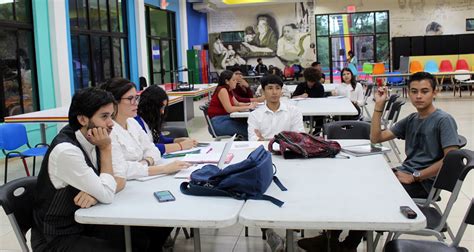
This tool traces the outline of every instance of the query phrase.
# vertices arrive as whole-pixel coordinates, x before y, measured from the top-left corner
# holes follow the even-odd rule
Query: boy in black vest
[[[38,177],[33,213],[34,221],[31,242],[34,251],[124,251],[124,232],[122,226],[81,225],[74,220],[75,211],[80,208],[88,208],[99,202],[108,204],[113,201],[115,193],[124,188],[125,181],[114,177],[112,163],[112,145],[109,135],[112,129],[115,100],[111,94],[105,91],[94,88],[86,88],[75,93],[69,111],[69,124],[62,129],[52,142],[50,147],[43,160],[41,170]],[[132,228],[132,245],[142,251],[160,251],[165,240],[159,241],[155,238],[150,239],[150,234],[156,237],[156,233],[162,231],[157,228]]]

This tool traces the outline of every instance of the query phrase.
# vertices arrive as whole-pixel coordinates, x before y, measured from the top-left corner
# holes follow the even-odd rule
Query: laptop
[[[227,159],[228,154],[233,144],[234,140],[236,136],[235,133],[231,139],[230,137],[230,140],[226,142],[224,149],[222,153],[219,161],[217,166],[221,169],[223,169],[226,161]]]

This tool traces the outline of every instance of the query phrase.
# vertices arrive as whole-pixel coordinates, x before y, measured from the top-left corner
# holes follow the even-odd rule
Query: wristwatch
[[[418,182],[420,180],[421,172],[417,170],[415,170],[412,174],[413,178],[414,176],[414,181]]]

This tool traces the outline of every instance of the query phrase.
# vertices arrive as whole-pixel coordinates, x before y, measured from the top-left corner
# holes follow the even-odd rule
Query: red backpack
[[[282,154],[285,159],[301,158],[305,158],[322,157],[322,158],[329,157],[333,158],[341,151],[341,147],[338,142],[332,141],[327,141],[321,138],[305,133],[294,132],[288,131],[283,131],[278,134],[269,142],[268,149],[273,153],[278,155]],[[279,143],[280,149],[278,150],[273,150],[273,142]]]

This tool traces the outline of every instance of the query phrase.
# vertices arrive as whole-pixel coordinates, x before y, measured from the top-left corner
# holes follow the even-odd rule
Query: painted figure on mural
[[[309,40],[309,34],[305,33],[298,33],[298,27],[293,23],[290,24],[287,24],[282,27],[282,36],[279,38],[278,43],[277,55],[281,60],[286,62],[285,66],[286,65],[300,64],[300,57],[305,53],[305,48],[309,49],[309,44],[305,46],[304,44],[305,40]]]
[[[257,18],[256,35],[254,40],[250,42],[244,42],[241,44],[248,48],[251,52],[255,52],[270,53],[277,51],[277,36],[275,30],[275,22],[274,18],[269,15],[259,15]]]

